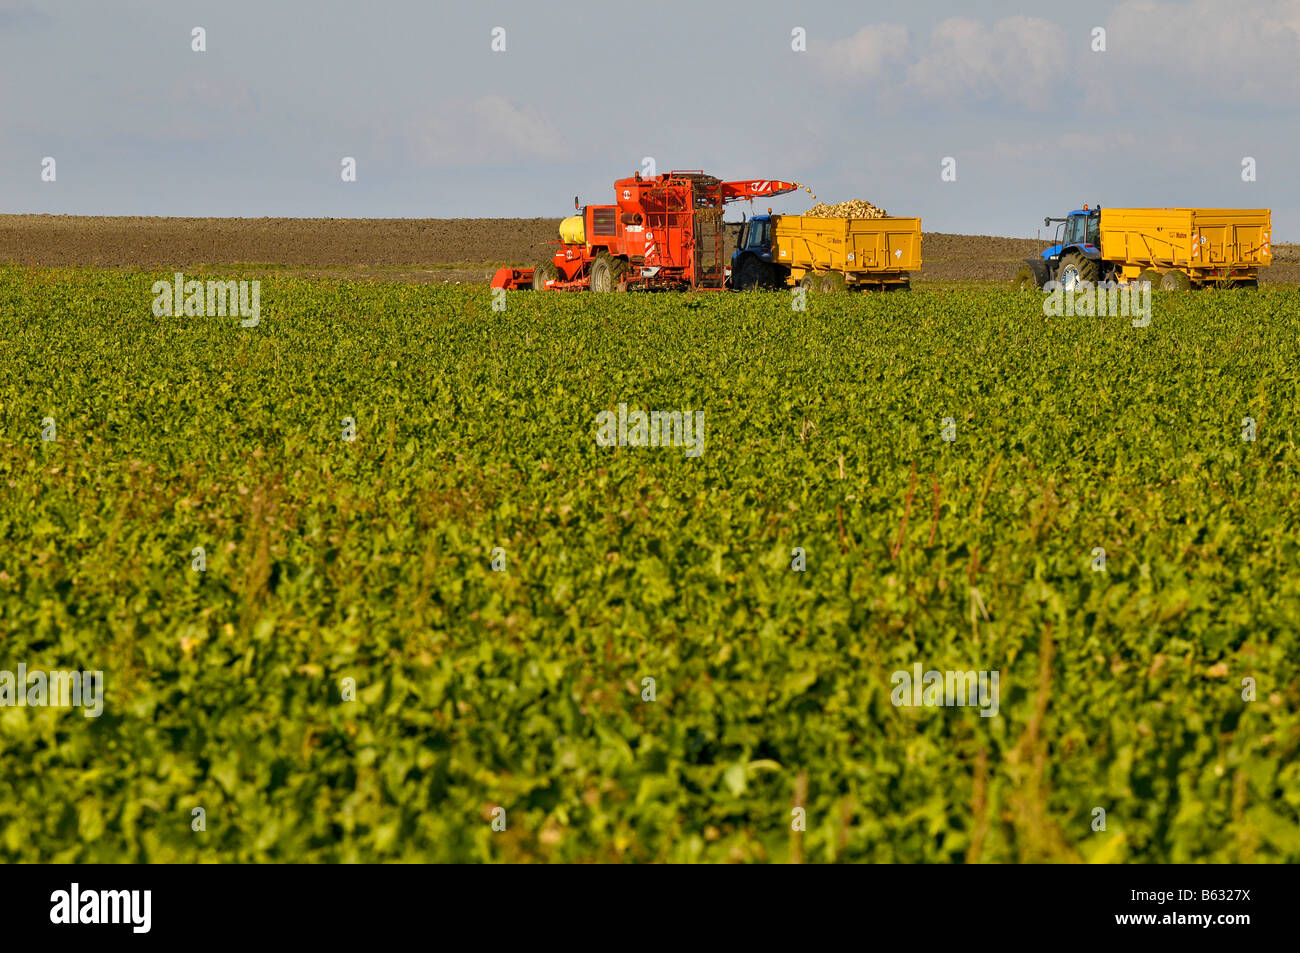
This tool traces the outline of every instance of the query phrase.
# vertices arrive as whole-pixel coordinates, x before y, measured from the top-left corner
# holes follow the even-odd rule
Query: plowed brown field
[[[0,262],[44,266],[91,266],[130,270],[237,268],[240,272],[285,271],[302,275],[447,283],[486,282],[499,264],[531,265],[548,255],[546,243],[556,238],[559,219],[275,219],[102,217],[34,215],[0,215]],[[1020,260],[1042,248],[1045,243],[1029,239],[925,233],[923,243],[924,267],[914,281],[1010,281]],[[1300,282],[1300,245],[1275,245],[1275,265],[1262,274],[1264,283]],[[728,256],[736,233],[733,227],[728,234]]]

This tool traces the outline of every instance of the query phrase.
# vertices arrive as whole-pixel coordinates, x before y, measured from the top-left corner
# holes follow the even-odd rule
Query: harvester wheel
[[[1161,279],[1160,288],[1166,291],[1183,291],[1191,289],[1191,280],[1185,273],[1175,270],[1165,272]]]
[[[847,282],[843,275],[837,272],[829,272],[822,276],[819,289],[821,293],[826,294],[836,293],[846,291],[848,287]]]
[[[538,264],[534,270],[532,286],[533,290],[538,291],[551,290],[546,286],[547,281],[559,279],[559,270],[552,260],[548,259]]]
[[[602,252],[596,258],[592,265],[590,285],[593,292],[602,293],[608,293],[617,290],[621,276],[627,268],[626,263],[607,254]]]
[[[1145,282],[1149,282],[1153,288],[1160,287],[1162,278],[1161,273],[1154,269],[1145,269],[1137,276],[1136,281],[1140,283]]]
[[[1064,291],[1072,291],[1079,282],[1084,281],[1095,283],[1098,277],[1099,269],[1098,262],[1075,252],[1062,256],[1058,270],[1058,278]]]
[[[1037,282],[1031,269],[1028,264],[1022,264],[1018,270],[1013,280],[1013,288],[1018,291],[1029,291],[1036,290],[1037,286]]]

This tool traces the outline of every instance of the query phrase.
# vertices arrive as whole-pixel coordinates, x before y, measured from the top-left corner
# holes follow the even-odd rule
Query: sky
[[[866,199],[897,215],[920,216],[927,231],[1033,237],[1043,221],[1083,205],[1272,208],[1276,241],[1300,241],[1300,0],[1128,0],[1074,4],[996,2],[935,3],[708,1],[627,3],[370,0],[0,0],[0,212],[102,215],[361,217],[556,217],[571,213],[575,193],[586,204],[613,201],[612,181],[643,169],[702,169],[725,179],[783,179],[806,183],[823,202]],[[812,200],[803,192],[767,202],[777,211],[803,211]],[[343,157],[355,159],[356,181],[343,181]],[[54,158],[54,182],[42,179],[45,157]],[[203,28],[206,50],[194,51],[194,28]],[[1246,159],[1253,159],[1254,181],[1242,181]],[[956,178],[941,178],[946,157]]]

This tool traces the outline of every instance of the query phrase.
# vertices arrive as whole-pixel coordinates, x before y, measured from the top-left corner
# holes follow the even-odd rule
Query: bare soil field
[[[126,270],[189,269],[198,273],[219,266],[246,272],[285,271],[296,275],[437,283],[485,283],[500,264],[531,265],[548,255],[546,243],[556,239],[559,219],[284,219],[97,217],[38,215],[0,215],[0,263],[61,267],[99,267]],[[1030,239],[926,233],[923,240],[924,269],[914,281],[1010,281],[1020,260],[1036,252],[1044,243]],[[1262,283],[1300,282],[1300,245],[1276,245],[1274,266],[1264,272]],[[728,229],[728,256],[735,239],[735,227]]]

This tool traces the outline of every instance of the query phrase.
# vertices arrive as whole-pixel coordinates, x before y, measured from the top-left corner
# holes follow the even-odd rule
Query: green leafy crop
[[[1035,295],[958,291],[816,297],[799,313],[787,293],[684,295],[511,294],[497,312],[487,290],[266,279],[257,328],[227,317],[154,317],[150,275],[2,269],[0,293],[0,666],[104,671],[104,714],[61,708],[0,708],[0,861],[66,861],[1300,861],[1300,512],[1297,293],[1281,291],[1157,295],[1149,328],[1116,318],[1046,318]],[[924,668],[1000,671],[1000,709],[895,707],[890,675]],[[597,445],[595,418],[618,407],[705,412],[704,450]]]

